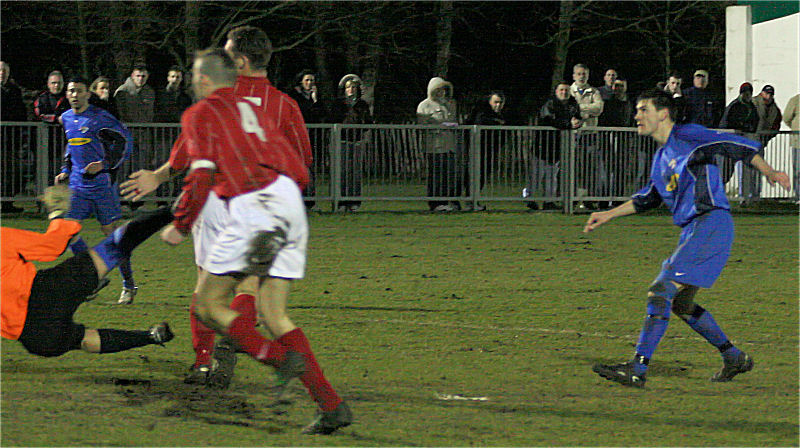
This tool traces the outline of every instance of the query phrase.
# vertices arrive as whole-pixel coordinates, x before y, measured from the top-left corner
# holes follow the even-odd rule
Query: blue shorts
[[[683,228],[677,248],[671,256],[662,263],[662,270],[658,279],[670,280],[680,283],[706,288],[710,288],[719,276],[729,257],[734,237],[734,230],[733,221],[729,211],[720,209],[716,209],[697,217]]]
[[[93,215],[97,217],[98,222],[102,225],[108,225],[122,218],[120,202],[116,187],[112,185],[110,188],[86,192],[77,190],[73,190],[71,198],[71,208],[65,217],[70,219],[81,220],[87,219]]]

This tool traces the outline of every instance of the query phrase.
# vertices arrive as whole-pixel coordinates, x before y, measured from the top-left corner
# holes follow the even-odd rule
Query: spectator
[[[306,123],[322,123],[326,122],[327,112],[325,105],[319,95],[316,80],[316,75],[313,71],[306,69],[296,75],[294,87],[288,92],[289,96],[297,102]]]
[[[110,79],[104,76],[100,76],[92,82],[90,88],[91,96],[89,102],[91,104],[101,108],[112,114],[115,118],[119,119],[119,114],[116,107],[116,103],[110,93],[111,91],[111,84]]]
[[[605,169],[599,154],[597,141],[599,136],[596,132],[586,132],[578,135],[576,144],[578,148],[578,163],[582,165],[577,171],[577,181],[579,186],[577,190],[577,196],[581,197],[591,194],[600,194],[607,180]],[[603,111],[604,103],[598,90],[588,84],[590,70],[585,64],[576,64],[573,68],[573,78],[574,82],[570,88],[570,92],[579,104],[582,119],[586,126],[597,126],[599,117]],[[578,208],[584,208],[582,201]],[[590,203],[590,207],[596,204]]]
[[[154,112],[154,121],[158,123],[180,123],[182,113],[192,104],[192,98],[186,93],[182,87],[183,74],[179,67],[173,66],[168,70],[167,80],[167,84],[164,89],[156,92]]]
[[[678,123],[682,123],[686,121],[686,112],[685,97],[684,97],[681,89],[682,79],[677,72],[673,72],[668,77],[662,89],[672,95],[677,114],[676,118]]]
[[[794,169],[793,182],[794,194],[796,198],[800,195],[800,135],[797,134],[800,129],[800,93],[789,99],[784,109],[783,121],[795,133],[789,138],[793,153],[793,165]]]
[[[364,148],[368,139],[368,134],[361,129],[342,129],[341,147],[342,151],[341,190],[342,196],[360,196],[362,192],[362,175],[364,160]],[[368,105],[361,97],[361,78],[354,74],[347,74],[339,81],[340,96],[333,105],[332,112],[332,121],[336,123],[349,124],[372,124],[373,120]],[[339,201],[339,211],[345,211],[356,212],[361,205],[360,201],[351,200]]]
[[[632,105],[629,100],[627,94],[627,82],[623,80],[615,80],[614,84],[611,91],[611,96],[603,99],[603,111],[598,118],[598,125],[609,127],[627,127],[632,125]]]
[[[115,91],[114,95],[120,115],[121,120],[126,123],[148,123],[153,122],[154,115],[155,93],[151,87],[146,84],[149,77],[149,73],[147,67],[143,65],[135,65],[129,78]]]
[[[705,70],[695,70],[693,80],[693,86],[683,91],[683,95],[685,98],[685,122],[699,124],[711,128],[716,127],[719,120],[719,102],[708,88],[709,80],[709,73]]]
[[[634,167],[638,169],[640,165],[645,166],[647,161],[643,159],[641,164],[630,163],[630,147],[628,143],[631,139],[632,133],[618,131],[602,133],[600,137],[603,143],[602,152],[603,164],[608,170],[607,174],[610,181],[608,187],[611,196],[625,196],[626,171],[631,171]],[[627,81],[616,79],[612,87],[612,95],[604,102],[603,111],[598,120],[598,125],[606,127],[628,127],[632,125],[632,115],[633,106],[627,95]]]
[[[41,121],[53,124],[58,124],[60,115],[71,107],[65,97],[63,77],[60,71],[53,71],[48,75],[47,84],[47,90],[40,93],[34,102],[34,113],[37,119]]]
[[[570,85],[566,82],[561,82],[555,87],[554,94],[544,103],[539,112],[537,119],[538,125],[554,127],[560,131],[546,136],[554,135],[554,138],[546,138],[544,144],[535,144],[536,153],[531,157],[531,167],[528,178],[528,186],[523,192],[523,197],[528,197],[532,195],[542,195],[546,197],[558,197],[558,179],[561,151],[561,140],[564,130],[570,130],[577,129],[583,125],[579,106],[576,99],[570,93]],[[545,202],[540,205],[535,202],[527,202],[527,206],[532,209],[540,208],[545,209],[557,209],[555,202]]]
[[[70,106],[65,94],[64,87],[63,77],[60,71],[53,71],[48,75],[47,82],[47,90],[40,93],[34,101],[34,114],[37,120],[54,125],[60,124],[60,117],[62,113],[68,110]],[[48,179],[52,179],[58,171],[65,141],[64,140],[60,130],[53,127],[46,130],[48,143],[47,150]]]
[[[2,197],[12,198],[22,189],[23,173],[19,158],[20,153],[23,149],[22,141],[12,132],[5,130],[2,134],[2,193]],[[0,61],[0,82],[2,89],[0,96],[0,121],[26,121],[27,117],[25,107],[23,103],[21,89],[11,78],[11,68],[5,61]],[[15,206],[12,202],[2,202],[0,213],[16,213],[24,210]]]
[[[506,119],[503,114],[506,98],[501,91],[492,91],[474,107],[467,120],[467,124],[483,126],[502,126],[506,124]],[[485,185],[487,177],[491,176],[504,143],[506,133],[502,130],[484,130],[481,134],[480,173],[479,186],[481,190]],[[475,211],[482,211],[486,209],[485,205],[478,204]],[[469,170],[467,169],[466,186],[469,189]]]
[[[672,95],[673,99],[678,98],[683,96],[681,89],[682,79],[677,73],[673,73],[668,76],[668,78],[663,88],[664,90]]]
[[[604,102],[610,99],[614,96],[614,84],[618,78],[618,74],[615,69],[609,68],[606,72],[604,76],[604,85],[597,90],[600,92],[601,97]]]
[[[424,148],[426,155],[428,171],[427,188],[427,196],[453,197],[461,195],[461,178],[458,174],[457,145],[457,134],[454,130],[440,129],[423,131],[425,139]],[[427,98],[418,104],[417,111],[417,120],[419,124],[437,125],[453,127],[458,125],[457,105],[453,97],[453,87],[451,83],[440,77],[434,77],[429,82],[427,88]],[[461,209],[457,201],[432,200],[427,202],[431,211],[443,212]]]
[[[316,74],[309,69],[305,69],[295,76],[295,86],[287,93],[298,105],[303,116],[305,123],[323,123],[327,121],[327,109],[318,92]],[[312,148],[314,162],[309,170],[310,180],[307,187],[303,192],[304,196],[316,196],[314,173],[316,166],[325,166],[318,161],[325,159],[328,153],[324,151],[326,138],[322,135],[321,129],[314,133],[309,129],[309,136]],[[314,200],[304,200],[306,207],[310,209],[316,205]]]
[[[758,123],[757,130],[761,134],[761,141],[762,145],[766,146],[768,141],[772,139],[780,128],[780,124],[782,120],[782,114],[774,99],[774,87],[770,85],[765,85],[759,95],[752,100],[757,110],[759,119]]]
[[[133,67],[131,74],[121,86],[116,89],[114,97],[121,122],[128,124],[133,123],[152,123],[154,118],[155,92],[147,83],[149,76],[147,66],[139,64]],[[134,153],[131,162],[133,170],[154,168],[155,161],[161,159],[155,155],[151,131],[147,128],[132,128],[131,130],[135,143]],[[141,206],[141,202],[126,203],[134,210]]]
[[[27,121],[27,116],[24,104],[22,98],[22,90],[11,77],[11,67],[5,62],[0,60],[0,83],[2,87],[0,106],[0,120],[5,121]]]
[[[598,90],[588,84],[590,70],[585,64],[576,64],[573,69],[573,76],[574,82],[570,88],[570,94],[575,98],[579,105],[581,113],[582,119],[587,126],[597,126],[598,121],[598,117],[602,114],[604,105],[603,100]]]
[[[733,129],[738,131],[748,138],[757,140],[756,133],[759,120],[759,116],[755,105],[752,100],[753,88],[749,81],[740,85],[739,96],[730,103],[726,108],[720,121],[719,127],[725,129]],[[723,184],[727,184],[731,177],[734,170],[734,166],[729,159],[725,158],[722,160],[717,160],[721,167],[721,173]]]

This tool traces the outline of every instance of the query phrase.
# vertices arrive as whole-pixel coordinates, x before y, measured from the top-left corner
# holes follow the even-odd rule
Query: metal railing
[[[366,202],[397,201],[424,201],[432,208],[443,205],[463,205],[475,208],[488,203],[494,208],[518,208],[524,203],[555,207],[570,214],[583,203],[623,201],[646,183],[656,145],[652,139],[638,136],[634,128],[587,128],[576,131],[562,131],[546,127],[524,126],[468,126],[308,124],[314,159],[312,168],[313,184],[304,194],[307,202],[329,203],[334,210]],[[2,146],[2,200],[34,200],[52,180],[60,169],[65,141],[62,127],[43,123],[0,122],[0,142]],[[726,189],[734,202],[755,198],[798,199],[798,133],[779,132],[750,137],[766,142],[765,159],[777,169],[790,173],[794,186],[791,192],[769,185],[758,176],[752,176],[747,167],[733,166],[727,161],[722,162],[722,172],[731,176]],[[117,175],[118,182],[140,168],[154,169],[166,161],[180,130],[179,124],[131,124],[136,146],[132,160],[126,163]],[[177,197],[182,181],[177,179],[160,188],[148,201],[166,201]]]

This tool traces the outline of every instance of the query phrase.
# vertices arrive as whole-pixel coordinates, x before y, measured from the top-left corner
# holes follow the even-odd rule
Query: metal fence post
[[[36,195],[42,195],[49,182],[48,176],[50,163],[49,156],[49,144],[51,140],[49,137],[49,128],[47,124],[41,122],[36,124],[35,130],[36,134],[36,168],[37,172],[35,176],[36,182]]]
[[[574,213],[574,207],[573,200],[575,193],[575,143],[574,132],[569,130],[559,130],[560,145],[560,158],[562,166],[560,171],[561,175],[561,194],[563,206],[563,212],[570,215]]]
[[[331,159],[330,174],[330,188],[332,200],[332,211],[338,211],[339,203],[341,196],[341,176],[342,172],[341,153],[341,135],[342,129],[340,124],[334,124],[331,130],[330,159]]]
[[[481,164],[481,133],[476,124],[469,127],[470,138],[469,157],[469,182],[470,200],[472,204],[472,209],[476,210],[478,206],[478,200],[480,196],[480,180],[481,172],[480,168]]]

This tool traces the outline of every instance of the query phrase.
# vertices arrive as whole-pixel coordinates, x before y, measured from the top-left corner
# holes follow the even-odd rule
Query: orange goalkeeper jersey
[[[0,228],[0,250],[2,258],[0,260],[0,296],[1,334],[3,338],[15,340],[19,338],[25,322],[31,288],[37,269],[31,261],[52,261],[58,258],[66,249],[71,238],[81,230],[81,224],[75,221],[60,219],[53,219],[45,234],[29,231],[4,227]]]

